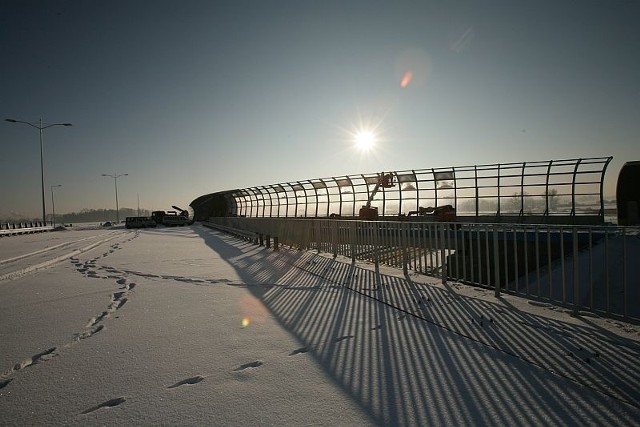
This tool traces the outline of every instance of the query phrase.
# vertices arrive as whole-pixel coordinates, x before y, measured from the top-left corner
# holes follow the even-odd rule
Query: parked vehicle
[[[126,217],[125,224],[126,229],[134,228],[139,228],[156,227],[156,223],[153,218],[144,216],[139,217]]]
[[[188,224],[190,220],[186,217],[182,215],[174,215],[168,214],[163,217],[162,224],[166,226],[183,226]]]
[[[177,206],[171,206],[177,211],[153,211],[151,217],[153,221],[157,224],[161,224],[167,226],[181,226],[193,223],[189,218],[189,212]]]

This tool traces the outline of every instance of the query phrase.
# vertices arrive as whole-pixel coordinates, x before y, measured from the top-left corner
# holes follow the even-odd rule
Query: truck
[[[173,206],[171,207],[177,210],[173,211],[164,211],[160,210],[152,212],[151,218],[155,221],[156,224],[161,224],[167,226],[183,226],[191,223],[189,216],[189,212],[177,206]]]
[[[157,225],[153,218],[144,216],[138,217],[126,217],[125,222],[125,227],[128,229],[135,228],[139,228],[156,227]]]

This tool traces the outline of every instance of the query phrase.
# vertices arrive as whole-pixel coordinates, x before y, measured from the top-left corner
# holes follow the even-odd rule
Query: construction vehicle
[[[377,183],[374,188],[370,194],[367,201],[366,205],[362,206],[359,211],[359,218],[365,220],[377,220],[379,215],[378,214],[378,207],[372,207],[371,204],[375,196],[380,189],[381,188],[390,188],[395,186],[393,179],[393,174],[391,173],[386,174],[383,172],[378,175]]]
[[[183,210],[183,209],[177,206],[173,205],[172,204],[172,208],[176,209],[178,211],[178,215],[186,217],[188,220],[189,216],[189,212],[187,210]]]
[[[441,222],[452,222],[456,220],[456,212],[455,208],[451,205],[442,205],[444,206],[430,207],[425,208],[423,207],[418,207],[418,210],[414,211],[410,211],[408,214],[409,217],[414,216],[432,216],[436,221]]]
[[[171,206],[177,211],[153,211],[151,216],[154,221],[158,224],[162,224],[166,226],[171,226],[180,225],[178,226],[186,225],[190,223],[189,218],[189,212],[177,206]]]

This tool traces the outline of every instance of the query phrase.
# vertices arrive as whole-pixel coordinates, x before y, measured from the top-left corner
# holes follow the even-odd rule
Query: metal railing
[[[220,217],[211,219],[202,224],[228,232],[235,230],[245,237],[255,236],[255,240],[269,244],[272,238],[278,244],[318,251],[400,268],[406,272],[411,271],[493,289],[497,295],[504,292],[568,307],[576,313],[585,310],[630,320],[640,320],[640,240],[640,229],[630,227],[600,226],[568,226],[521,224],[475,224],[380,221]]]
[[[48,225],[44,222],[37,221],[35,222],[11,223],[0,223],[0,237],[16,235],[23,234],[27,234],[50,231],[53,230],[53,226]]]

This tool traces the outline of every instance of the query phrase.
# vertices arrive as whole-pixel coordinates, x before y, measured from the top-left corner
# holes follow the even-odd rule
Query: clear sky
[[[169,210],[171,205],[185,207],[196,197],[214,191],[349,174],[505,162],[604,156],[615,156],[607,173],[606,194],[613,194],[618,171],[625,161],[640,160],[640,2],[634,0],[526,1],[350,1],[346,0],[292,1],[79,1],[0,0],[0,118],[49,123],[71,122],[73,127],[54,127],[44,131],[44,162],[48,213],[50,209],[50,186],[56,184],[56,213],[115,207],[113,180],[100,174],[130,174],[118,179],[120,207],[144,208]],[[0,217],[14,214],[38,217],[41,211],[40,161],[38,131],[28,126],[0,121]],[[375,133],[374,147],[364,152],[353,143],[359,129]]]

